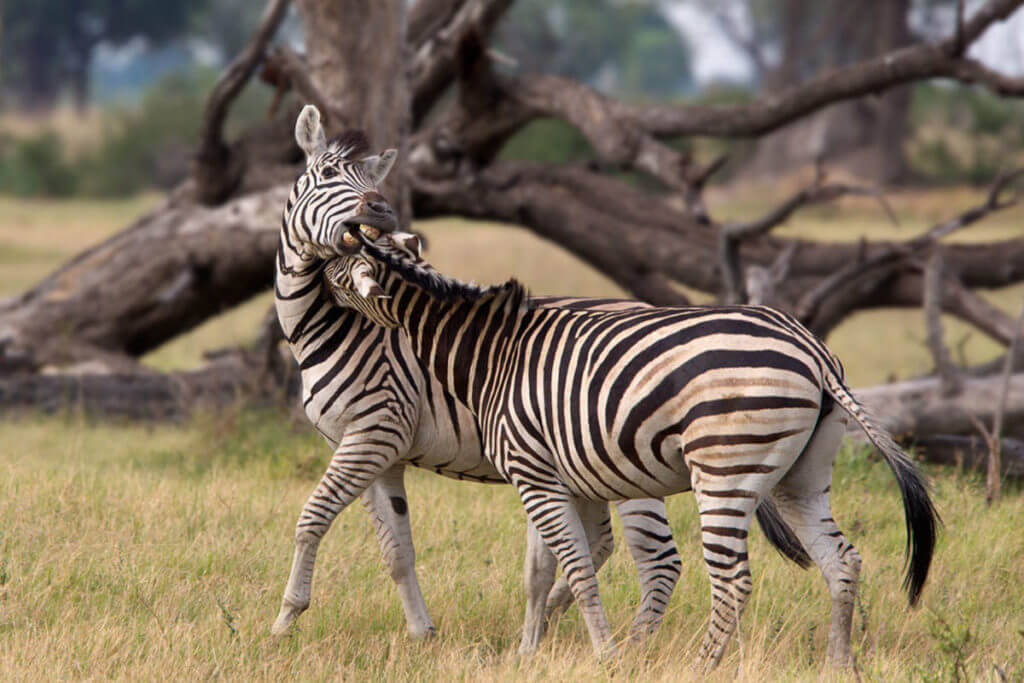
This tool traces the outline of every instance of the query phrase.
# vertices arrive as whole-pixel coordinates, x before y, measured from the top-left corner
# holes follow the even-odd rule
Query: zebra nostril
[[[372,200],[366,202],[366,208],[367,208],[374,213],[381,214],[389,214],[392,210],[388,202]]]

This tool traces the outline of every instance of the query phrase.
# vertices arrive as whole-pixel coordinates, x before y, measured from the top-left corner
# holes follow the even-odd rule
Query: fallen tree
[[[194,394],[225,401],[260,382],[276,339],[272,323],[265,328],[261,348],[197,371],[162,376],[137,364],[137,357],[269,286],[281,207],[301,161],[290,128],[300,102],[317,103],[331,132],[362,126],[376,146],[399,146],[404,152],[389,192],[405,218],[455,215],[520,224],[567,249],[646,302],[671,305],[686,302],[680,284],[732,302],[763,301],[791,312],[822,337],[855,311],[886,306],[922,308],[934,322],[942,311],[962,319],[1007,346],[1021,325],[976,292],[1024,282],[1024,237],[985,243],[945,244],[943,238],[1015,203],[1019,171],[1002,174],[979,205],[908,240],[842,244],[775,237],[771,231],[801,208],[855,194],[881,196],[871,187],[830,181],[820,168],[809,184],[754,221],[730,224],[717,219],[704,200],[704,189],[726,159],[700,159],[670,143],[680,137],[742,138],[764,135],[833,104],[930,78],[947,78],[1007,96],[1024,95],[1024,79],[1005,77],[965,55],[967,48],[989,27],[1018,10],[1024,0],[988,0],[941,41],[912,43],[736,105],[634,104],[611,98],[578,81],[548,74],[498,74],[488,40],[511,0],[419,0],[408,8],[401,0],[374,3],[303,1],[296,3],[306,28],[306,55],[270,43],[289,2],[270,0],[251,43],[227,69],[210,94],[191,177],[158,208],[107,241],[77,256],[22,295],[0,303],[0,405],[57,405],[57,396],[73,396],[98,412],[127,412],[99,397],[105,392],[134,396],[142,414],[171,415]],[[948,354],[930,328],[938,381],[876,390],[913,419],[898,428],[920,437],[974,432],[971,421],[929,419],[944,399],[985,416],[970,398],[996,380],[990,377],[953,383]],[[589,141],[596,160],[587,164],[545,164],[503,160],[499,153],[510,137],[536,118],[563,119]],[[223,122],[236,94],[256,72],[281,95],[274,118],[231,142],[224,140]],[[1017,433],[1024,397],[1011,391],[1006,432]],[[623,181],[623,170],[646,177],[643,186]],[[358,40],[347,27],[361,26]]]

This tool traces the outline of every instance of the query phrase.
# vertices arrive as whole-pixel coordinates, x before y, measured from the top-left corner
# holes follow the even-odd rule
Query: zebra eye
[[[321,172],[321,176],[324,178],[330,178],[338,176],[338,171],[335,167],[331,166],[325,166]]]

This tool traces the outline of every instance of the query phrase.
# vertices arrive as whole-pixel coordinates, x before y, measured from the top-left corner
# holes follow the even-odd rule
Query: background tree
[[[1002,173],[983,203],[910,239],[846,244],[776,237],[770,232],[802,207],[851,194],[877,194],[871,188],[832,181],[820,170],[809,184],[757,219],[744,222],[721,221],[704,203],[703,190],[723,161],[677,143],[702,136],[727,140],[763,137],[833,106],[933,78],[951,79],[1007,96],[1024,95],[1024,79],[1006,76],[966,56],[966,48],[991,26],[1018,11],[1024,0],[988,0],[939,38],[834,61],[742,103],[632,102],[607,95],[577,77],[509,68],[507,57],[491,48],[495,31],[511,0],[420,0],[416,3],[302,0],[296,5],[305,29],[306,53],[267,48],[287,11],[287,0],[270,0],[250,43],[227,67],[208,98],[191,178],[171,193],[167,203],[120,233],[72,260],[22,295],[0,306],[0,402],[38,402],[73,395],[109,396],[118,382],[138,389],[169,411],[196,393],[214,397],[232,393],[268,368],[282,371],[273,317],[262,333],[260,350],[219,355],[207,370],[170,378],[138,367],[136,357],[269,286],[281,208],[302,159],[291,137],[299,104],[313,102],[326,114],[329,128],[365,127],[376,146],[400,145],[404,162],[388,191],[404,217],[461,216],[522,225],[572,252],[636,296],[656,304],[685,304],[684,288],[715,294],[722,301],[763,301],[790,312],[823,337],[855,311],[881,306],[921,308],[935,324],[939,311],[959,317],[1007,346],[1019,333],[1020,323],[976,294],[979,289],[1003,287],[1024,280],[1024,238],[968,244],[945,244],[942,238],[1014,203],[1017,172]],[[998,379],[999,367],[953,368],[963,376],[959,395],[933,377],[935,390],[897,389],[897,401],[914,396],[903,425],[911,434],[965,437],[975,427],[948,415],[983,415],[979,398]],[[504,147],[529,123],[546,119],[560,120],[590,145],[590,162],[544,163],[503,157]],[[280,92],[294,92],[275,109],[273,118],[227,140],[223,125],[231,104],[256,70]],[[1024,434],[1024,390],[1011,390],[1003,432]],[[1010,385],[1024,388],[1024,376],[1013,376]],[[139,398],[131,407],[145,411],[148,402]],[[602,66],[594,64],[587,77],[596,79]],[[70,376],[87,366],[89,377]]]
[[[514,59],[517,72],[550,73],[577,79],[606,91],[622,95],[679,95],[693,87],[689,50],[683,38],[664,16],[662,3],[649,0],[598,0],[593,2],[586,0],[522,0],[513,4],[496,28],[494,43],[498,50]]]
[[[0,9],[3,13],[4,39],[0,46],[0,61],[3,65],[3,88],[14,93],[24,107],[33,110],[50,108],[64,88],[69,87],[76,106],[83,107],[89,98],[90,68],[95,47],[104,42],[117,46],[132,38],[141,37],[155,43],[180,35],[200,0],[177,0],[173,2],[149,2],[145,0],[82,0],[70,3],[59,0],[7,0]]]
[[[909,27],[912,0],[878,0],[874,2],[851,3],[840,0],[749,0],[744,3],[721,3],[702,0],[702,6],[713,16],[725,35],[746,54],[754,68],[759,93],[773,93],[817,74],[881,55],[910,44],[914,37]],[[908,180],[909,169],[903,148],[906,139],[910,101],[910,87],[893,87],[870,98],[861,98],[833,106],[762,138],[745,172],[757,174],[795,167],[822,158],[886,185]]]

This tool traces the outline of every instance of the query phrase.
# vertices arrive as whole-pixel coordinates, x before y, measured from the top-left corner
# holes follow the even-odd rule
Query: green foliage
[[[976,643],[969,624],[963,623],[952,625],[937,613],[931,613],[929,625],[937,656],[932,658],[928,668],[923,668],[920,672],[922,680],[936,683],[947,681],[958,683],[972,679],[968,672],[967,661],[972,653]]]
[[[107,116],[103,138],[98,147],[82,160],[82,193],[94,196],[111,196],[131,194],[147,187],[169,188],[181,180],[187,171],[192,145],[201,120],[205,86],[211,81],[207,74],[169,76],[146,93],[138,107],[121,107],[113,109]]]
[[[63,85],[71,81],[81,88],[86,87],[92,51],[101,42],[120,44],[134,37],[142,37],[158,43],[180,35],[190,17],[203,0],[177,0],[173,2],[152,2],[148,0],[77,0],[71,4],[64,0],[7,0],[2,6],[3,40],[0,44],[0,61],[3,65],[4,86],[20,95],[22,100],[30,106],[50,106]]]
[[[0,134],[0,192],[22,196],[67,196],[75,191],[77,184],[76,173],[64,156],[61,142],[56,133],[50,130],[44,130],[36,135],[21,139],[5,134]]]
[[[64,142],[52,130],[27,138],[0,137],[0,193],[28,196],[66,196],[72,194],[99,197],[127,196],[145,189],[170,189],[187,176],[206,97],[216,78],[212,71],[198,70],[165,77],[148,90],[136,105],[112,105],[103,115],[103,130],[98,142],[71,160],[64,150]],[[226,128],[229,139],[233,131],[263,115],[270,95],[266,88],[256,85],[245,90],[236,102]]]
[[[916,131],[910,146],[910,160],[913,167],[924,176],[942,183],[968,182],[978,184],[990,183],[1000,169],[1016,164],[1024,148],[1024,104],[1014,100],[1002,98],[978,89],[956,88],[933,84],[920,84],[914,88],[910,113],[911,130]]]
[[[500,24],[494,41],[498,49],[515,57],[522,72],[549,72],[575,78],[624,95],[666,96],[680,93],[692,87],[691,55],[683,37],[667,22],[659,3],[648,0],[521,0],[513,5]]]
[[[554,119],[540,119],[530,123],[508,140],[502,150],[502,157],[511,160],[529,160],[554,163],[558,162],[579,161],[593,158],[593,153],[587,141],[578,130],[562,120]]]

